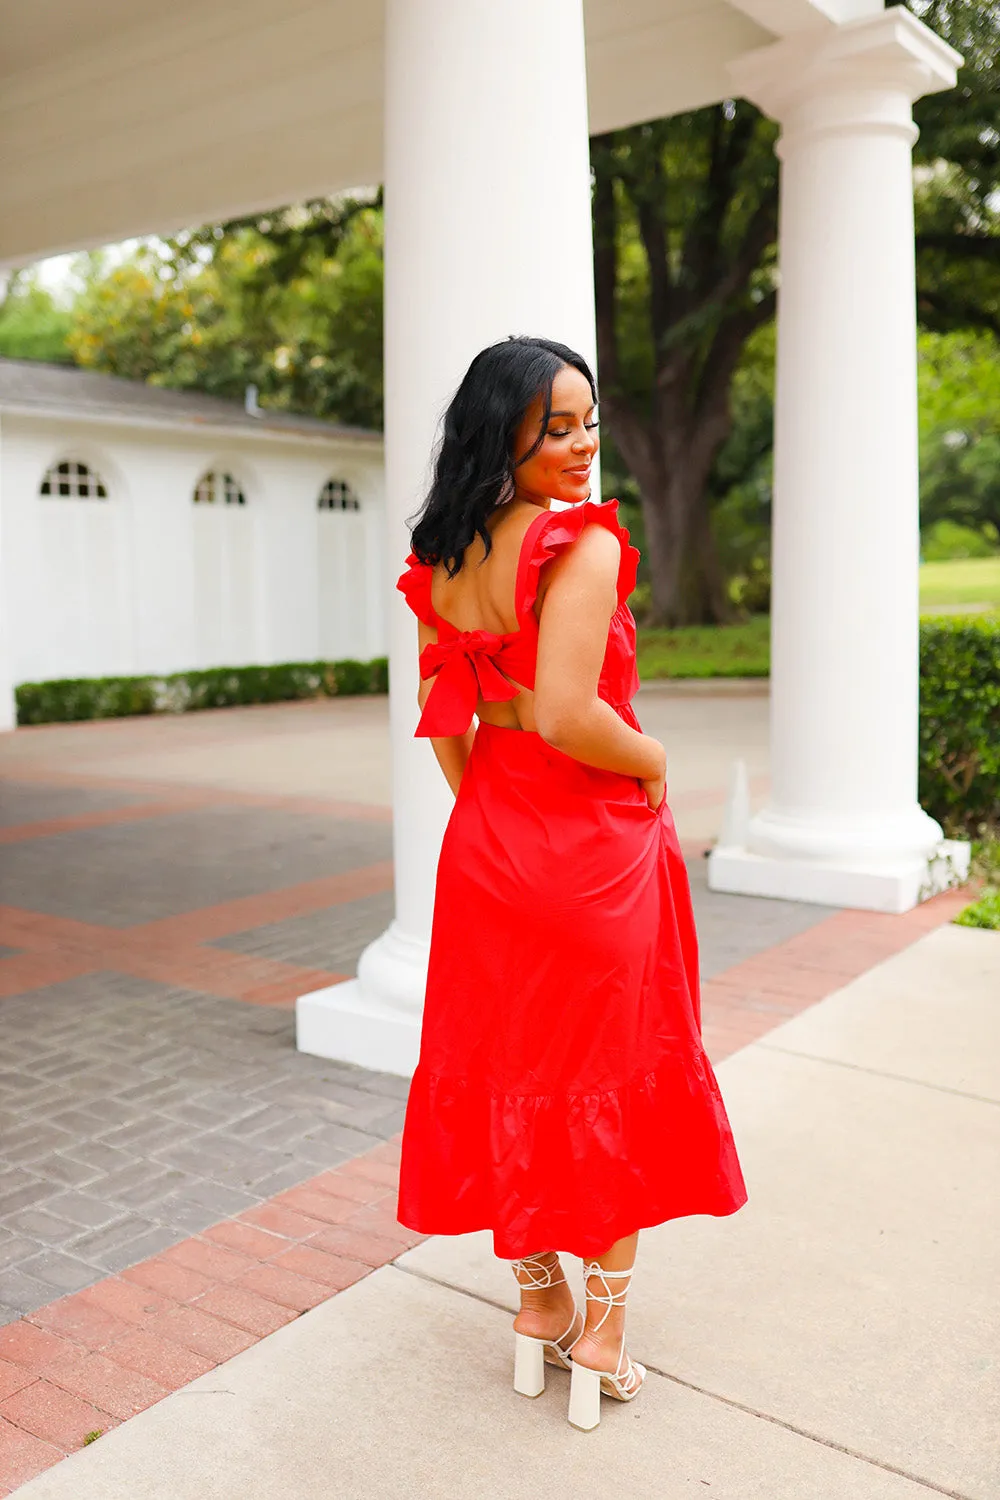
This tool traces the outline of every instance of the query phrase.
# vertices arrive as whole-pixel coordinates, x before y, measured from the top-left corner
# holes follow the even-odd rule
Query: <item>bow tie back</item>
[[[437,678],[426,703],[416,732],[421,737],[447,737],[464,734],[470,726],[480,697],[487,702],[509,701],[518,695],[519,688],[505,678],[496,663],[508,647],[504,637],[487,631],[457,632],[454,638],[427,645],[420,656],[420,671],[422,679]]]

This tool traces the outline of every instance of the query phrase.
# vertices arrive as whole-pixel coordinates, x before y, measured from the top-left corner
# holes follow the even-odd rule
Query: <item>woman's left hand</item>
[[[664,800],[666,792],[666,781],[664,775],[647,780],[642,780],[640,783],[646,796],[648,804],[651,810],[656,811]]]

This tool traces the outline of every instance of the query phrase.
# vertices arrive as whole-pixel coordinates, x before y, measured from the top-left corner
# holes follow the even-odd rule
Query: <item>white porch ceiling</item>
[[[17,264],[51,253],[194,224],[381,179],[382,5],[371,0],[245,0],[61,0],[0,0],[0,264]],[[726,95],[730,60],[783,34],[880,10],[880,0],[585,0],[592,131],[601,131],[712,103]],[[511,105],[516,109],[518,80],[511,78]]]

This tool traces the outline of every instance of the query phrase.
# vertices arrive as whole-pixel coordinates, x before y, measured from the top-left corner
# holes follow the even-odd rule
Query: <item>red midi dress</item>
[[[551,1248],[593,1257],[627,1234],[687,1214],[728,1215],[745,1203],[746,1192],[720,1090],[701,1042],[697,944],[687,876],[672,816],[665,801],[653,812],[637,779],[587,766],[547,744],[537,733],[479,723],[442,846],[438,870],[420,1056],[407,1103],[397,1216],[419,1232],[453,1234],[490,1228],[497,1256],[512,1259]],[[398,585],[416,615],[439,633],[421,655],[421,676],[436,677],[416,733],[444,737],[468,730],[478,700],[497,701],[533,686],[539,626],[533,609],[542,568],[595,522],[621,540],[618,604],[611,621],[598,694],[632,727],[640,727],[629,702],[637,690],[635,623],[628,606],[638,559],[612,501],[541,513],[524,536],[516,580],[517,633],[460,632],[436,614],[431,603],[432,568],[411,557]]]

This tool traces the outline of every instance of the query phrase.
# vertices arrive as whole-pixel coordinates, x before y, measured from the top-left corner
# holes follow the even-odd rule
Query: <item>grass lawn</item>
[[[669,630],[643,628],[639,630],[638,667],[643,682],[666,678],[765,677],[769,674],[769,619],[761,615],[735,625],[686,627]],[[1000,611],[1000,556],[986,559],[966,559],[924,564],[920,571],[920,606],[930,613],[975,613]]]
[[[991,609],[1000,611],[1000,556],[987,558],[964,559],[922,564],[920,571],[920,607],[937,612],[945,612],[953,605],[956,613],[970,611],[980,612]]]
[[[769,674],[769,619],[765,616],[755,616],[743,623],[730,626],[698,626],[673,629],[639,629],[638,667],[641,679],[645,681],[667,678],[764,677]]]

